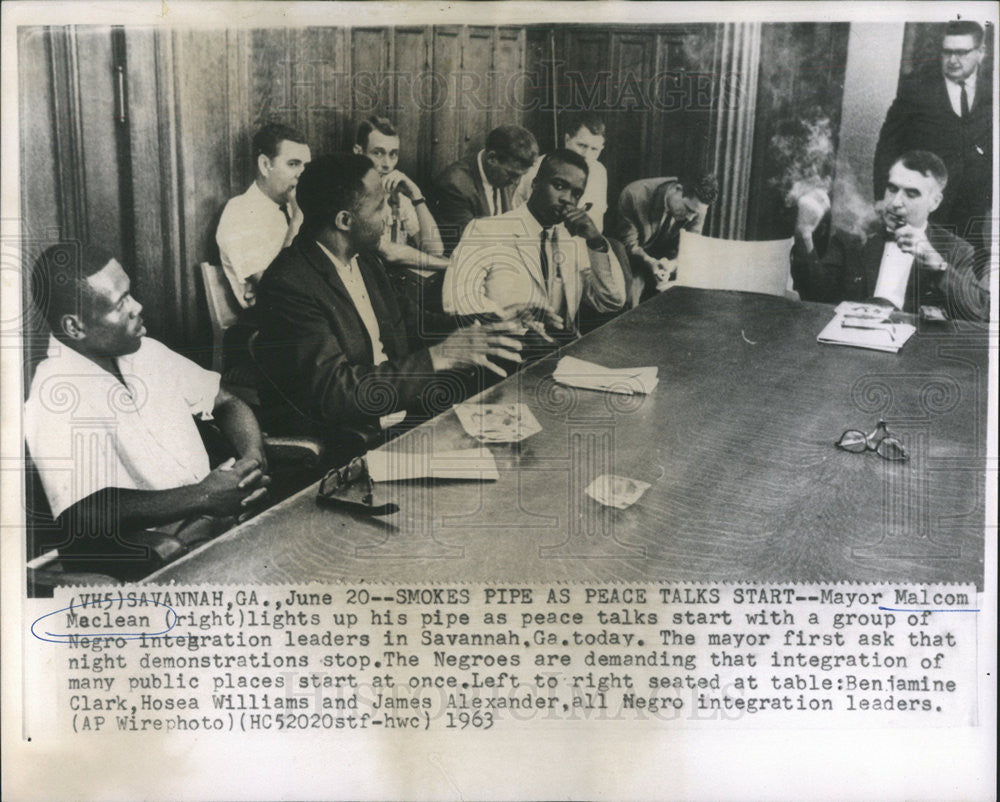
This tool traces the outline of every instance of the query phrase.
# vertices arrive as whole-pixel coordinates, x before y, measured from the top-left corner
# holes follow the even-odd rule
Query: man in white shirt
[[[395,291],[377,251],[385,226],[386,194],[381,177],[368,157],[357,154],[321,157],[308,166],[299,182],[298,197],[304,216],[303,228],[293,244],[279,255],[260,282],[258,308],[262,320],[258,348],[266,380],[261,389],[270,432],[315,434],[328,442],[333,460],[343,463],[388,437],[405,412],[413,419],[443,411],[434,407],[436,399],[447,399],[451,404],[479,388],[466,386],[479,368],[506,375],[493,359],[519,363],[520,342],[512,337],[524,328],[514,320],[456,329],[453,319],[425,313]]]
[[[130,294],[130,281],[119,262],[102,248],[69,244],[52,245],[38,260],[33,276],[33,292],[51,327],[47,358],[37,366],[24,410],[25,439],[53,513],[70,539],[60,545],[61,553],[101,553],[109,556],[126,549],[133,534],[148,527],[171,533],[170,557],[180,556],[192,537],[204,539],[204,517],[223,519],[219,526],[209,526],[215,535],[235,517],[246,517],[267,490],[266,464],[261,433],[252,412],[243,402],[220,387],[220,375],[206,370],[145,335],[140,303]],[[194,418],[215,420],[240,457],[212,470]]]
[[[390,274],[400,290],[408,294],[417,304],[439,312],[441,276],[449,261],[443,257],[443,246],[436,222],[428,208],[423,192],[413,180],[398,169],[400,137],[390,121],[383,117],[373,116],[360,123],[353,152],[369,156],[381,178],[388,200],[385,215],[385,229],[379,247],[379,253],[387,264],[395,269]]]
[[[608,187],[607,170],[599,160],[605,146],[606,127],[604,121],[598,116],[589,112],[570,112],[561,113],[558,124],[563,133],[563,147],[584,157],[588,166],[587,184],[579,203],[580,207],[590,216],[599,232],[603,233],[605,215],[608,209],[607,196]],[[513,202],[515,207],[525,204],[532,193],[532,185],[542,159],[538,159],[530,170],[522,178],[514,194]]]
[[[257,282],[281,249],[291,244],[301,225],[302,216],[295,199],[295,190],[300,175],[311,158],[310,149],[301,133],[281,123],[270,123],[261,128],[253,137],[253,156],[256,168],[255,179],[246,192],[228,201],[221,217],[216,234],[222,265],[238,303],[244,308],[254,305]]]
[[[560,148],[544,157],[536,175],[530,197],[525,204],[503,215],[472,220],[454,253],[444,281],[443,296],[445,311],[459,315],[484,315],[518,304],[549,308],[562,318],[566,331],[573,333],[581,301],[585,298],[598,313],[621,310],[625,301],[625,279],[616,257],[588,214],[578,206],[587,182],[588,166],[584,158],[575,152]]]
[[[987,277],[975,275],[972,247],[944,229],[928,223],[928,217],[939,205],[948,179],[946,167],[936,155],[927,151],[913,151],[903,154],[889,169],[883,201],[880,205],[881,224],[878,231],[863,241],[835,230],[821,259],[812,237],[829,203],[816,204],[800,200],[792,257],[792,273],[796,288],[805,300],[831,301],[876,299],[906,312],[917,313],[921,305],[939,306],[954,318],[981,321],[988,320],[989,300]]]

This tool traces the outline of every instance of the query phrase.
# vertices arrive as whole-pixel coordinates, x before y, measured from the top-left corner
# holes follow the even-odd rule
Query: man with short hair
[[[559,116],[559,125],[563,133],[563,147],[577,153],[585,158],[588,168],[587,184],[579,205],[592,219],[599,232],[603,233],[605,215],[607,211],[607,170],[599,160],[605,145],[606,126],[603,120],[596,113],[568,111]],[[532,190],[532,185],[541,161],[539,158],[530,170],[522,178],[514,195],[514,206],[520,206],[527,202]]]
[[[941,42],[940,62],[917,70],[902,81],[881,129],[874,160],[874,195],[876,200],[882,197],[890,166],[906,151],[927,150],[939,156],[947,167],[948,181],[941,203],[932,216],[934,224],[951,227],[953,232],[973,245],[983,261],[988,257],[993,176],[993,94],[995,85],[990,76],[981,74],[980,66],[985,53],[983,28],[972,20],[955,20],[946,24]]]
[[[455,162],[444,170],[435,180],[433,191],[437,219],[448,255],[453,251],[470,221],[477,218],[501,215],[514,207],[513,193],[522,176],[531,168],[538,154],[537,142],[529,130],[515,125],[502,125],[490,131],[486,138],[485,147],[469,160]]]
[[[208,525],[211,535],[250,512],[269,484],[261,433],[252,412],[243,402],[220,387],[220,375],[206,370],[145,335],[140,304],[130,293],[130,280],[117,260],[102,248],[65,243],[49,247],[36,262],[32,290],[51,327],[47,358],[38,365],[24,409],[25,437],[30,455],[39,473],[53,515],[76,537],[62,552],[105,550],[143,528],[157,527],[168,541],[163,556],[177,556],[206,535],[205,516],[225,520]],[[194,418],[215,420],[240,457],[212,470]]]
[[[927,151],[911,151],[900,156],[889,168],[881,210],[881,229],[863,241],[834,230],[822,259],[818,255],[812,238],[827,205],[800,200],[792,258],[792,273],[796,288],[804,299],[828,302],[874,300],[885,302],[905,312],[917,313],[922,305],[938,306],[954,318],[978,321],[989,320],[989,292],[986,280],[977,278],[973,265],[973,250],[966,242],[927,220],[940,203],[949,177],[942,159]]]
[[[268,123],[254,135],[252,143],[256,174],[253,182],[245,193],[229,200],[224,209],[216,233],[223,268],[238,303],[244,308],[254,305],[257,282],[281,249],[291,244],[303,220],[295,196],[297,181],[312,155],[303,135],[294,129],[280,123]]]
[[[354,152],[368,156],[375,165],[388,196],[385,219],[386,225],[378,252],[390,267],[399,268],[390,272],[399,289],[409,295],[415,303],[433,310],[440,310],[441,277],[449,261],[443,257],[443,247],[437,225],[427,206],[424,194],[416,183],[398,169],[400,136],[388,118],[372,116],[362,122],[358,128]]]
[[[286,431],[303,429],[328,441],[334,460],[345,461],[374,445],[383,432],[392,434],[408,413],[427,414],[439,394],[453,402],[468,394],[475,370],[481,368],[505,375],[492,359],[520,362],[520,342],[510,336],[522,328],[513,320],[455,329],[453,319],[426,315],[393,291],[377,249],[384,230],[387,200],[381,177],[367,156],[350,154],[318,158],[306,168],[299,183],[298,199],[304,215],[303,227],[293,244],[276,258],[261,281],[258,306],[262,318],[258,350],[267,381],[261,390],[278,426]]]
[[[538,170],[527,203],[503,215],[472,220],[456,249],[444,280],[444,310],[460,315],[483,315],[517,304],[548,308],[561,318],[568,333],[574,332],[581,300],[586,299],[597,312],[612,312],[621,309],[625,301],[625,279],[616,257],[588,214],[578,205],[587,185],[588,165],[582,155],[560,148],[545,156]]]
[[[627,185],[620,195],[618,205],[618,236],[629,255],[634,275],[647,284],[642,297],[650,296],[654,290],[664,290],[675,276],[681,229],[701,234],[708,208],[718,198],[718,184],[714,173],[700,175],[688,175],[677,178],[654,178],[638,180]]]

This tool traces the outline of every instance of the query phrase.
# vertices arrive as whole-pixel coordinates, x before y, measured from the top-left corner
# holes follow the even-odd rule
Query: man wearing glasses
[[[938,155],[946,164],[949,180],[941,204],[933,215],[933,222],[948,228],[974,246],[978,260],[988,260],[993,165],[992,160],[992,76],[982,73],[980,68],[985,54],[983,28],[971,19],[948,22],[942,38],[939,63],[917,71],[902,81],[881,130],[874,161],[874,186],[876,200],[882,197],[890,166],[902,153],[912,150],[928,150]]]

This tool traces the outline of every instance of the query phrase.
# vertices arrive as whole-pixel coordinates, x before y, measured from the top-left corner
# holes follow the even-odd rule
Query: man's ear
[[[334,227],[339,230],[347,232],[350,231],[353,220],[353,216],[352,213],[346,210],[340,210],[334,218]]]
[[[929,214],[936,210],[940,205],[943,199],[943,191],[939,188],[934,190],[933,194],[931,196],[930,201]]]
[[[267,155],[263,153],[258,155],[257,166],[258,171],[261,175],[266,177],[269,173],[271,168],[271,161]]]
[[[85,326],[79,315],[67,314],[61,317],[60,322],[60,326],[62,331],[69,339],[78,341],[84,339],[86,332]]]

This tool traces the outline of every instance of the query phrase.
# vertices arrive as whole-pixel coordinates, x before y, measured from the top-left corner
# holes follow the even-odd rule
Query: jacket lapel
[[[472,157],[469,163],[469,172],[476,189],[479,205],[481,212],[481,216],[489,216],[489,203],[478,165],[478,151]]]
[[[370,361],[374,361],[374,357],[369,336],[360,315],[335,266],[315,241],[310,240],[303,250],[303,254],[306,260],[319,276],[321,283],[333,293],[337,302],[335,308],[347,309],[355,329],[354,335],[366,344]],[[347,320],[341,316],[340,320],[346,324]],[[373,296],[369,288],[369,297]],[[376,315],[378,318],[378,311],[376,307]]]

